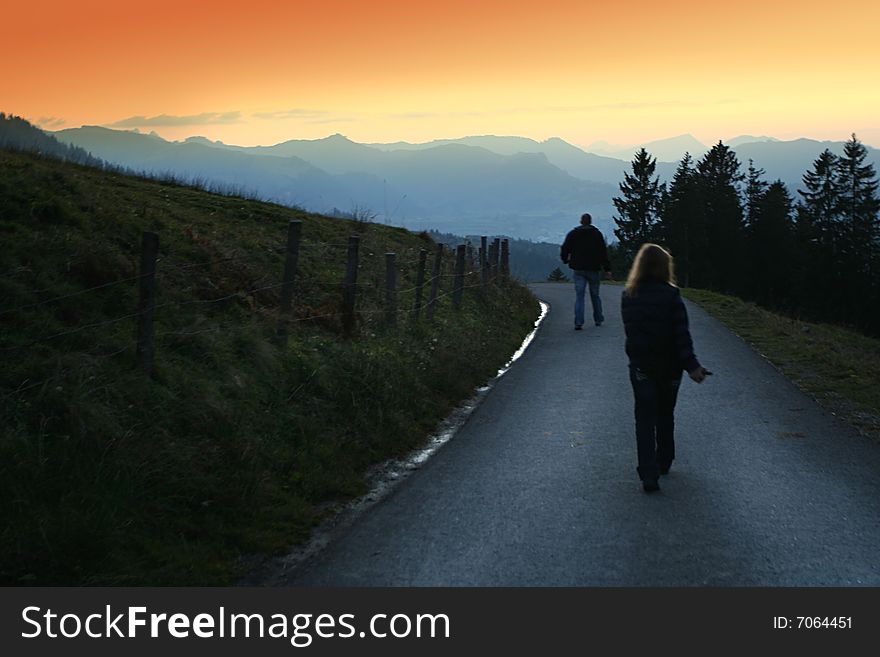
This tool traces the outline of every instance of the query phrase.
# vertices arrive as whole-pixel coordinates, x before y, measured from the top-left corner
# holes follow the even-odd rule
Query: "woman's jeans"
[[[601,299],[599,294],[599,290],[602,273],[601,271],[589,271],[573,270],[573,274],[576,294],[575,305],[575,326],[583,326],[585,318],[585,293],[588,284],[589,286],[590,296],[592,305],[594,322],[598,325],[602,323],[604,319]]]
[[[643,369],[630,365],[630,380],[633,388],[635,403],[635,414],[638,461],[637,471],[642,481],[658,478],[660,468],[668,468],[675,456],[674,435],[674,409],[681,380],[681,374],[676,375],[668,374],[663,375],[649,374]]]

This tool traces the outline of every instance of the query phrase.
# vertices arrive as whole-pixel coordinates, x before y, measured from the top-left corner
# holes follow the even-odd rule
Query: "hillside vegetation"
[[[683,295],[701,306],[753,347],[799,387],[812,396],[829,411],[853,424],[865,435],[880,439],[880,339],[863,335],[849,328],[787,317],[734,297],[692,288],[682,288]]]
[[[0,581],[11,584],[225,584],[241,573],[241,557],[256,553],[277,553],[306,536],[327,502],[362,493],[365,467],[415,447],[448,411],[494,374],[519,345],[537,317],[537,302],[517,283],[466,288],[461,310],[451,308],[451,257],[442,273],[440,303],[433,321],[411,318],[418,251],[435,249],[429,238],[386,226],[320,217],[273,205],[217,195],[22,154],[0,151],[0,402]],[[155,376],[152,380],[135,367],[134,344],[141,234],[145,229],[160,234]],[[275,333],[287,226],[290,219],[302,219],[302,242],[288,343],[282,347]],[[353,337],[344,338],[339,314],[346,242],[351,233],[362,236],[357,323]],[[384,324],[385,252],[396,252],[400,311],[396,329]]]

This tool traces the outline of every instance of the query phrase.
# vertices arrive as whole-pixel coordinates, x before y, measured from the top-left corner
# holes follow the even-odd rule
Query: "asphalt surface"
[[[659,493],[644,494],[638,482],[632,404],[619,311],[620,287],[602,285],[606,323],[574,332],[572,284],[537,284],[532,289],[552,307],[530,348],[498,382],[453,440],[321,554],[281,579],[290,586],[775,586],[880,585],[880,447],[822,409],[733,334],[692,304],[688,305],[697,356],[716,374],[701,385],[683,381],[676,413],[677,458]]]

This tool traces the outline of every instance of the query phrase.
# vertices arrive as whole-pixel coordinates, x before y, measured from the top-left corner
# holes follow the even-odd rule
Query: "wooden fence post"
[[[493,282],[497,281],[499,274],[500,248],[500,238],[494,238],[491,251],[492,255],[491,260],[491,277]]]
[[[432,272],[431,288],[427,310],[427,316],[429,320],[433,319],[436,310],[439,287],[440,283],[443,248],[443,244],[438,244],[435,256],[433,263]]]
[[[481,236],[480,259],[481,281],[482,286],[486,287],[488,283],[488,264],[487,241],[487,236]]]
[[[425,275],[427,256],[427,250],[420,248],[415,295],[415,302],[413,310],[413,316],[415,320],[419,319],[422,304],[423,290],[425,279]]]
[[[495,245],[494,240],[488,243],[488,262],[487,266],[488,272],[488,277],[490,282],[494,281],[494,251]]]
[[[145,231],[142,235],[142,245],[140,265],[140,274],[136,352],[136,360],[138,365],[148,376],[152,377],[154,373],[155,344],[154,339],[154,321],[156,305],[157,290],[155,276],[159,242],[159,238],[157,234]]]
[[[343,327],[345,334],[350,336],[354,330],[355,322],[355,308],[357,281],[358,267],[359,262],[358,255],[360,238],[357,236],[350,236],[348,242],[346,269],[343,291]]]
[[[396,268],[395,264],[396,258],[396,254],[392,252],[385,253],[386,269],[386,320],[389,326],[396,326],[397,310]]]
[[[454,308],[458,309],[460,308],[464,284],[465,261],[466,251],[465,245],[459,245],[457,249],[455,270],[454,285],[452,300]]]
[[[508,282],[510,277],[509,258],[509,240],[504,238],[501,242],[501,275],[504,282]]]
[[[291,220],[288,225],[288,229],[284,269],[282,282],[278,333],[282,346],[286,345],[287,339],[287,323],[291,315],[294,282],[298,261],[302,224],[302,220]]]

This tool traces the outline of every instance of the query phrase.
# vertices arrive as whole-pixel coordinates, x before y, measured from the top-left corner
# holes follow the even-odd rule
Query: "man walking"
[[[585,289],[589,287],[595,325],[600,327],[604,319],[601,300],[599,293],[599,286],[603,271],[606,277],[610,279],[610,269],[604,237],[598,229],[592,225],[592,217],[588,212],[581,216],[581,225],[570,231],[567,235],[561,248],[560,257],[573,271],[576,295],[575,304],[575,330],[582,330],[585,310]]]

